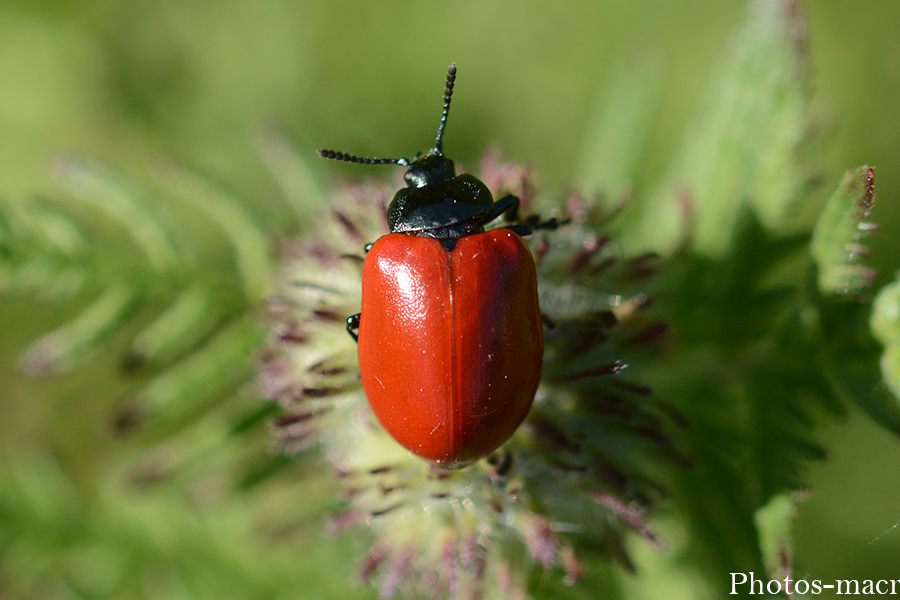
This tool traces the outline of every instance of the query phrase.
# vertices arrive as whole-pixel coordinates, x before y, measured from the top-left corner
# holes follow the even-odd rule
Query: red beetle
[[[442,155],[442,143],[456,72],[455,64],[450,66],[447,78],[443,113],[435,145],[426,155],[413,159],[371,159],[320,149],[322,157],[366,164],[396,164],[407,167],[406,187],[397,192],[387,212],[390,232],[371,245],[364,262],[361,313],[348,318],[347,330],[358,342],[362,385],[373,410],[385,429],[402,445],[419,456],[445,466],[462,466],[491,453],[506,441],[526,417],[539,384],[543,355],[543,340],[534,259],[519,235],[531,230],[521,225],[485,231],[484,226],[502,215],[515,221],[520,200],[510,195],[495,203],[488,188],[471,174],[456,175],[453,162]],[[555,227],[555,219],[538,226]]]

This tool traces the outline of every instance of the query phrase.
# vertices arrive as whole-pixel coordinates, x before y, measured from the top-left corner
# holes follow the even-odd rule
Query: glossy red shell
[[[485,456],[503,444],[526,417],[539,383],[543,354],[542,325],[539,312],[535,266],[530,252],[518,235],[505,228],[459,238],[450,252],[436,239],[398,233],[381,237],[368,252],[364,264],[359,342],[360,372],[365,393],[379,421],[400,444],[420,456],[442,464],[466,463]]]

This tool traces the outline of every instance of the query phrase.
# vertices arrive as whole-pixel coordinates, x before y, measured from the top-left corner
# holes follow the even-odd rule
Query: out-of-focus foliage
[[[732,42],[731,55],[718,68],[705,96],[700,99],[700,111],[673,158],[657,192],[648,194],[631,215],[626,240],[641,246],[671,250],[689,219],[692,230],[691,243],[701,253],[717,256],[728,250],[734,230],[744,210],[748,207],[757,219],[768,228],[784,227],[790,208],[801,198],[807,186],[800,147],[809,134],[805,87],[806,37],[805,26],[801,16],[779,23],[777,13],[798,8],[775,2],[755,3],[752,10],[761,13],[751,18]]]
[[[664,553],[637,536],[615,550],[637,567],[634,576],[596,560],[608,549],[570,522],[547,522],[539,539],[567,539],[542,567],[535,548],[519,557],[530,594],[539,597],[706,597],[722,597],[731,571],[800,572],[824,579],[850,554],[869,559],[848,577],[894,577],[896,540],[888,534],[867,546],[896,519],[892,500],[873,495],[838,515],[866,514],[872,528],[843,530],[844,518],[803,524],[822,505],[839,507],[843,485],[801,493],[828,465],[813,461],[869,443],[847,433],[843,447],[831,440],[843,414],[864,413],[887,432],[900,432],[897,282],[879,288],[873,265],[887,277],[900,265],[882,237],[871,235],[872,257],[860,243],[869,219],[897,232],[900,212],[884,200],[870,217],[876,172],[881,199],[896,197],[898,125],[884,119],[900,89],[888,66],[900,61],[895,32],[900,16],[890,1],[810,4],[811,45],[802,8],[791,1],[753,0],[747,13],[721,3],[604,3],[590,8],[502,3],[342,5],[286,2],[196,4],[148,0],[125,3],[6,3],[0,9],[0,322],[0,598],[310,598],[349,596],[354,565],[366,555],[365,537],[322,538],[323,516],[346,506],[332,495],[340,487],[315,450],[286,456],[266,429],[277,408],[260,401],[253,380],[279,248],[296,229],[313,241],[324,219],[313,208],[334,201],[318,174],[334,167],[315,162],[311,147],[326,145],[361,154],[404,155],[429,145],[438,111],[434,81],[452,59],[462,73],[445,148],[452,158],[473,165],[488,141],[501,140],[506,154],[539,162],[550,184],[541,195],[550,207],[559,181],[576,181],[588,207],[619,211],[603,248],[625,257],[651,247],[664,253],[645,289],[653,316],[669,323],[662,351],[630,362],[627,374],[687,418],[676,439],[691,465],[645,458],[635,469],[663,482],[668,496],[649,520],[670,548]],[[886,453],[881,464],[857,466],[835,478],[886,478],[897,457]],[[567,588],[554,567],[576,572],[569,550],[585,556],[583,582]],[[48,178],[46,164],[59,151],[101,159],[55,159]],[[561,305],[597,296],[595,289],[564,298]],[[809,108],[809,64],[818,98]],[[274,121],[291,132],[292,142],[269,127]],[[59,379],[27,383],[22,374]],[[820,131],[833,120],[845,129]]]
[[[818,267],[817,285],[823,293],[855,294],[869,286],[875,274],[872,269],[858,264],[868,255],[868,248],[861,243],[863,237],[874,229],[873,224],[865,222],[875,202],[874,168],[862,167],[853,172],[848,172],[838,188],[827,202],[813,235],[811,251]]]
[[[895,281],[882,289],[875,300],[871,317],[871,325],[873,332],[884,347],[884,352],[881,359],[881,368],[885,384],[896,396],[900,398],[900,282]]]

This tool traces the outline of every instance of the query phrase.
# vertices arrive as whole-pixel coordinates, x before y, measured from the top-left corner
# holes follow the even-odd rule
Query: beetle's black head
[[[439,154],[434,154],[430,153],[410,164],[404,178],[409,188],[422,188],[443,182],[456,177],[455,167],[453,161]]]
[[[364,158],[329,150],[318,150],[319,155],[327,158],[365,164],[395,164],[408,167],[404,177],[408,187],[397,192],[388,210],[390,232],[403,232],[440,238],[455,238],[482,230],[480,218],[491,213],[493,209],[493,199],[487,187],[474,176],[466,174],[457,177],[453,161],[442,155],[442,139],[447,120],[456,73],[456,64],[450,64],[445,87],[443,112],[434,147],[426,154],[412,161],[405,158],[389,159]]]
[[[492,195],[484,183],[472,175],[465,174],[435,181],[430,181],[419,187],[410,186],[399,190],[390,205],[388,212],[388,222],[391,232],[403,232],[440,238],[451,237],[455,238],[482,231],[480,217],[490,214],[493,209]],[[452,162],[448,160],[449,167],[452,171]],[[445,161],[442,157],[433,157]]]

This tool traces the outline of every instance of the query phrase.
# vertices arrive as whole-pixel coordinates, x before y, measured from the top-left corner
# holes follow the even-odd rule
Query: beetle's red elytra
[[[364,263],[362,308],[359,335],[359,358],[363,386],[371,406],[386,430],[402,445],[418,455],[439,463],[467,463],[490,453],[506,441],[526,417],[540,380],[543,350],[534,261],[518,234],[506,229],[498,229],[461,238],[450,252],[437,239],[396,233],[381,237],[372,247]]]
[[[328,150],[318,151],[323,157],[367,164],[395,164],[407,167],[406,187],[397,192],[388,210],[389,233],[376,241],[367,252],[363,269],[361,313],[348,318],[347,330],[359,343],[360,376],[367,399],[381,424],[406,449],[441,466],[462,466],[486,456],[504,444],[527,416],[539,383],[543,358],[543,338],[534,259],[518,233],[530,233],[530,228],[517,223],[518,198],[508,195],[495,203],[488,188],[473,175],[456,175],[453,162],[442,155],[442,139],[456,75],[456,65],[450,65],[444,97],[444,109],[435,145],[428,153],[415,159],[370,159]],[[486,231],[484,225],[504,215],[511,225]],[[536,226],[555,228],[555,219]]]

